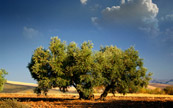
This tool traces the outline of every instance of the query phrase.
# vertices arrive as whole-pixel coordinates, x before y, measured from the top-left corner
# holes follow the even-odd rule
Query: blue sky
[[[74,41],[80,45],[84,41],[91,40],[94,44],[94,50],[99,50],[101,45],[115,45],[124,50],[131,46],[135,46],[135,49],[139,51],[141,58],[144,58],[145,67],[147,67],[149,72],[153,72],[153,78],[162,79],[169,79],[173,78],[172,69],[173,71],[173,13],[172,0],[0,0],[0,50],[1,48],[0,57],[0,68],[4,68],[8,71],[7,80],[27,82],[36,82],[31,77],[29,70],[26,67],[30,60],[34,50],[41,45],[45,48],[49,47],[50,37],[57,36],[68,43]]]

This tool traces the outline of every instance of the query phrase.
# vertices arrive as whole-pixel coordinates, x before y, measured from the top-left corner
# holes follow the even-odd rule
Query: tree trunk
[[[84,97],[84,93],[82,92],[78,89],[77,90],[77,86],[73,84],[73,85],[77,91],[79,95],[79,99],[86,99]]]
[[[108,94],[111,88],[111,85],[108,85],[105,89],[100,98],[100,100],[105,100],[105,98]]]
[[[87,96],[84,95],[84,92],[80,91],[82,90],[77,89],[77,86],[73,85],[76,89],[79,95],[79,99],[90,99],[88,100],[93,99],[94,99],[94,95],[92,94],[91,94]]]
[[[78,91],[79,95],[79,99],[86,99],[86,96],[85,98],[84,93],[79,90],[78,89],[79,93]]]

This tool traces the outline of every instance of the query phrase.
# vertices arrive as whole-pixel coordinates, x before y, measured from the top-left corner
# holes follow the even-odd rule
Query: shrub
[[[173,86],[169,86],[163,89],[164,90],[166,94],[173,95]]]
[[[6,82],[5,75],[7,75],[9,73],[4,70],[6,69],[0,69],[0,91],[2,91],[5,83]]]
[[[158,88],[153,89],[141,88],[138,92],[138,93],[142,93],[155,94],[165,94],[165,93],[162,89]]]
[[[138,90],[137,93],[147,93],[147,89],[146,88],[142,88]]]
[[[152,94],[165,94],[165,93],[162,89],[158,88],[156,88],[152,90],[150,89],[149,93]]]
[[[1,105],[0,103],[0,108],[29,108],[29,106],[21,103],[19,102],[15,99],[6,99],[2,101],[0,101]]]

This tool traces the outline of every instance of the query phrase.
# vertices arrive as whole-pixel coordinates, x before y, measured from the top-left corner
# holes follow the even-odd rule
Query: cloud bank
[[[121,0],[121,4],[120,6],[116,6],[108,7],[102,10],[101,15],[102,13],[102,17],[91,21],[95,24],[97,24],[103,26],[115,25],[117,26],[122,25],[126,26],[127,25],[136,27],[141,30],[143,30],[149,32],[153,34],[155,34],[159,31],[158,26],[158,21],[156,17],[159,11],[159,9],[156,4],[153,3],[152,0]]]

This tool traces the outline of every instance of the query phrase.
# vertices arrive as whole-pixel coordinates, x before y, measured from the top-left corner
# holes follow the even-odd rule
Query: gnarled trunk
[[[106,86],[106,87],[103,93],[101,94],[100,99],[101,100],[105,100],[105,98],[108,94],[111,88],[111,85],[110,85]]]
[[[86,96],[84,92],[83,92],[74,85],[73,85],[76,89],[79,95],[79,99],[90,99],[88,100],[93,99],[94,99],[94,95],[92,94],[91,94],[87,96]]]
[[[94,94],[91,94],[86,96],[85,93],[79,90],[76,91],[79,93],[79,99],[88,99],[89,100],[94,99]]]
[[[88,97],[85,97],[84,93],[79,90],[78,91],[79,95],[79,99],[86,99]]]

